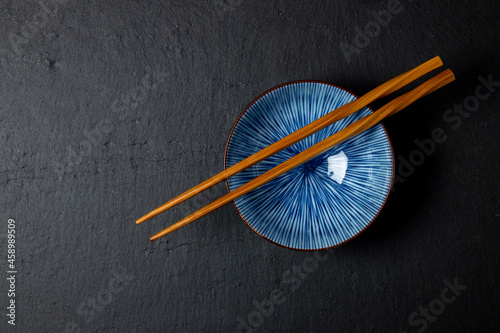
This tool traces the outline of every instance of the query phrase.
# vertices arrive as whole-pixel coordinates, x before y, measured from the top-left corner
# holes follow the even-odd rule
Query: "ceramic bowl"
[[[241,217],[257,234],[274,243],[284,247],[299,250],[316,250],[330,248],[346,242],[361,233],[376,217],[382,208],[390,191],[394,174],[394,159],[391,144],[384,127],[380,124],[331,149],[234,201],[235,206]],[[278,86],[262,94],[246,107],[236,122],[229,136],[225,156],[225,168],[229,167],[342,105],[356,98],[351,92],[332,84],[315,81],[297,81]],[[231,191],[331,135],[364,116],[373,112],[368,108],[364,108],[265,160],[230,178],[227,182],[227,188]]]

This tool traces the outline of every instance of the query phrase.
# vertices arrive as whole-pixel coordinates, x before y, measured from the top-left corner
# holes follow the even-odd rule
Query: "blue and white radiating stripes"
[[[391,147],[384,129],[380,124],[335,147],[240,198],[234,202],[243,217],[254,230],[269,240],[289,248],[305,250],[328,248],[342,243],[358,234],[374,219],[383,205],[391,183],[393,171],[393,159]],[[355,98],[350,93],[329,84],[316,82],[295,82],[272,90],[254,102],[241,117],[235,127],[227,147],[226,166],[229,167],[278,140]],[[365,108],[232,177],[227,181],[231,191],[235,189],[336,132],[360,118],[372,112]],[[348,159],[347,171],[341,185],[328,176],[328,158],[343,151]]]

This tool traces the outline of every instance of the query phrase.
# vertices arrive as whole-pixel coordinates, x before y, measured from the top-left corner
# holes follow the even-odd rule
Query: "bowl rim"
[[[315,249],[302,249],[290,247],[276,242],[263,235],[259,232],[243,217],[234,200],[233,199],[232,203],[241,219],[257,234],[266,240],[281,247],[297,251],[308,252],[327,250],[337,247],[353,240],[366,230],[376,219],[385,205],[392,190],[395,174],[395,162],[393,146],[385,126],[381,123],[378,123],[381,125],[387,139],[390,150],[392,163],[391,168],[391,177],[388,189],[383,202],[379,209],[369,223],[367,223],[365,227],[353,236],[340,243],[327,247]],[[224,155],[224,170],[227,169],[227,155],[230,142],[235,129],[240,120],[252,105],[256,103],[259,99],[273,91],[285,86],[304,83],[316,83],[329,85],[345,91],[353,96],[357,99],[359,96],[346,89],[335,84],[319,80],[295,80],[278,85],[262,93],[245,107],[236,120],[229,134],[226,144]],[[228,178],[225,180],[227,192],[230,192]],[[368,105],[365,107],[372,113],[375,111]]]

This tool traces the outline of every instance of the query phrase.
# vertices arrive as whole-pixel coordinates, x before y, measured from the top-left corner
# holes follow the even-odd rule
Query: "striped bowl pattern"
[[[260,235],[274,243],[288,248],[300,250],[317,250],[336,246],[356,236],[372,222],[384,204],[391,186],[394,172],[392,147],[383,126],[379,124],[241,197],[235,201],[235,206],[246,223]],[[342,105],[356,98],[353,94],[332,84],[314,81],[299,81],[278,86],[261,95],[245,109],[234,126],[226,148],[225,166],[229,167]],[[230,178],[227,183],[230,191],[235,189],[336,132],[371,112],[367,107],[357,112]]]

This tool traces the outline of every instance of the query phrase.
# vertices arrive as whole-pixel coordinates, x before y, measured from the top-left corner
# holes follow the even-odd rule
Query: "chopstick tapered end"
[[[165,232],[165,230],[163,231],[158,233],[150,237],[150,241],[152,241],[152,242],[164,236],[170,232],[168,231],[169,232]]]
[[[142,217],[137,220],[136,219],[136,223],[137,225],[142,223],[148,219],[146,216],[144,216]]]
[[[170,201],[150,212],[137,220],[136,219],[136,224],[140,224],[159,214],[176,205],[178,200],[176,197],[175,199]]]
[[[136,224],[139,224],[146,221],[155,216],[161,213],[170,207],[166,206],[168,205],[166,204],[162,206],[161,206],[145,215],[137,220],[136,219]]]

